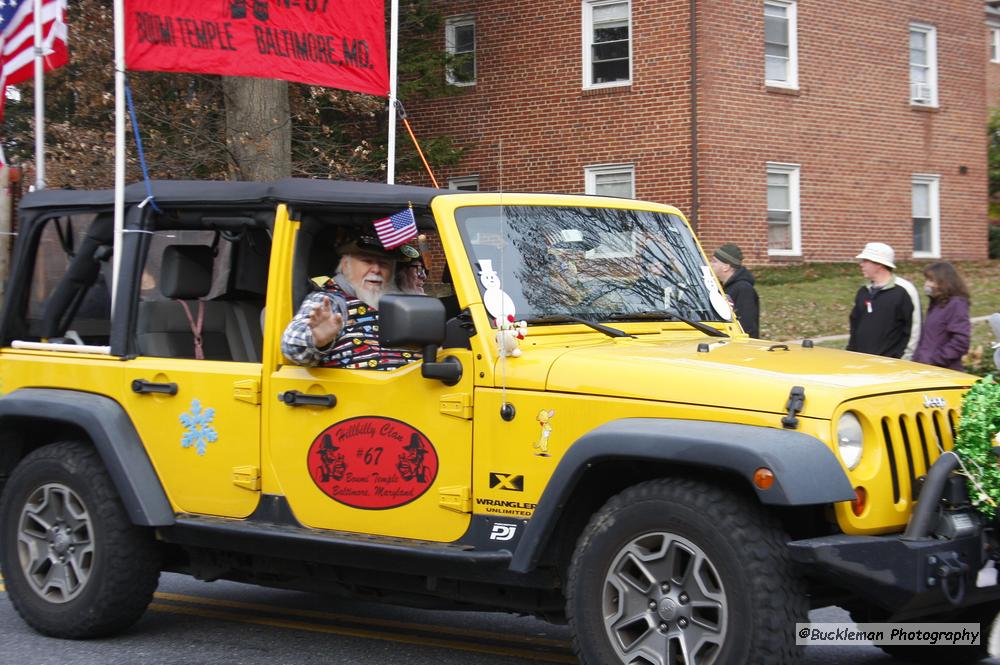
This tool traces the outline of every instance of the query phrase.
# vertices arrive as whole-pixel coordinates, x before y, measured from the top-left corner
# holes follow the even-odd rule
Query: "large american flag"
[[[388,217],[372,222],[380,240],[386,250],[401,246],[409,240],[418,236],[414,214],[411,208],[407,208]]]
[[[7,86],[30,80],[34,74],[34,0],[0,0],[0,60],[2,64],[0,71],[0,114]],[[68,63],[67,30],[64,21],[67,0],[42,0],[41,18],[43,40],[44,70],[49,71]]]

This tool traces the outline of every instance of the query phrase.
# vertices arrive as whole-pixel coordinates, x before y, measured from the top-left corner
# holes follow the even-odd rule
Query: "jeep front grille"
[[[883,417],[881,422],[882,434],[890,470],[894,504],[905,496],[909,501],[916,500],[917,479],[924,476],[943,451],[947,451],[953,448],[959,413],[954,409],[923,411],[891,417]]]

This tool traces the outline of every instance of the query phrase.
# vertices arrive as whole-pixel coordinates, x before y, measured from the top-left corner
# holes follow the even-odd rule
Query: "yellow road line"
[[[505,635],[493,632],[438,625],[423,624],[321,611],[281,607],[271,605],[163,592],[156,592],[155,597],[162,600],[267,612],[301,617],[350,622],[354,624],[365,623],[378,626],[482,638],[500,640],[506,642],[517,642],[533,645],[569,648],[569,641],[549,638],[517,635]]]
[[[579,662],[570,654],[546,653],[536,653],[519,649],[490,646],[426,637],[405,636],[358,629],[322,625],[313,623],[283,619],[271,619],[230,613],[207,609],[165,604],[153,602],[148,609],[162,612],[189,615],[242,623],[305,631],[401,643],[413,645],[435,647],[496,655],[508,656],[537,661],[569,663]]]

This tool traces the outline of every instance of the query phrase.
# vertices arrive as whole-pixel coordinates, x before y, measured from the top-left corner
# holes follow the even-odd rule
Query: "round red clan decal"
[[[318,435],[309,448],[307,462],[310,475],[320,490],[338,502],[356,508],[377,510],[402,506],[420,497],[434,482],[438,469],[437,451],[423,434],[406,423],[388,418],[365,416],[345,420],[332,425]]]

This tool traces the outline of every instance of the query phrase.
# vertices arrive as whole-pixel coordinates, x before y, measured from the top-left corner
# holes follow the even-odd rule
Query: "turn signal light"
[[[765,467],[761,467],[754,472],[753,479],[753,483],[758,489],[765,490],[769,489],[773,486],[775,478],[773,472],[769,469]]]
[[[866,490],[861,486],[855,487],[855,498],[851,502],[852,512],[857,516],[861,516],[866,509],[868,496]]]

